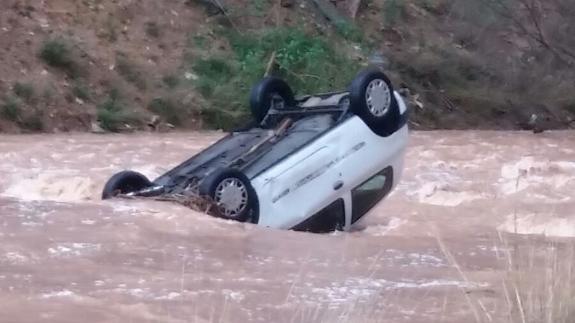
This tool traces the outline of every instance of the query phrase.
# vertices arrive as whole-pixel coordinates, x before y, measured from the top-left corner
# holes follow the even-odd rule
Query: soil
[[[131,110],[146,116],[152,115],[145,108],[150,100],[163,94],[166,88],[162,81],[163,76],[176,72],[181,64],[188,35],[198,29],[206,18],[202,11],[182,1],[116,1],[112,0],[94,1],[69,1],[65,0],[43,1],[27,1],[12,0],[0,2],[0,95],[4,97],[11,95],[15,82],[32,84],[37,100],[22,107],[25,113],[40,115],[44,126],[44,130],[54,132],[76,130],[89,130],[95,118],[96,107],[111,89],[118,89]],[[48,66],[37,56],[45,40],[63,37],[73,46],[73,54],[80,63],[83,71],[81,79],[72,79],[60,70]],[[141,71],[145,89],[141,89],[122,78],[115,70],[116,59],[120,52]],[[90,91],[90,100],[80,100],[72,94],[72,88],[79,83]],[[0,131],[17,132],[22,128],[18,123],[0,120]],[[186,125],[194,127],[193,117]],[[156,30],[150,32],[151,25]]]
[[[137,122],[120,130],[149,129],[148,123],[164,123],[163,130],[172,128],[165,120],[157,120],[147,106],[156,98],[172,97],[177,105],[186,107],[178,116],[181,122],[174,126],[186,129],[204,128],[201,111],[202,99],[192,86],[174,89],[165,80],[176,75],[189,83],[197,76],[185,69],[184,60],[191,60],[190,50],[195,34],[210,35],[207,41],[219,43],[222,52],[230,49],[213,31],[214,22],[227,27],[246,31],[275,26],[295,25],[324,34],[331,27],[309,1],[284,1],[272,4],[263,0],[264,10],[255,14],[251,8],[260,2],[228,0],[224,3],[231,15],[225,16],[207,0],[167,0],[163,1],[107,0],[72,1],[68,0],[35,1],[31,0],[5,0],[0,3],[0,133],[38,132],[99,131],[97,108],[107,100],[110,92],[120,93],[122,106]],[[552,129],[571,127],[574,115],[546,106],[524,104],[504,99],[500,105],[487,100],[484,107],[477,99],[473,101],[445,96],[442,89],[431,89],[413,85],[422,81],[404,76],[402,69],[393,67],[389,73],[397,85],[407,82],[412,95],[407,97],[414,111],[411,126],[417,129]],[[441,24],[445,1],[440,1],[423,9],[410,2],[405,6],[400,27],[388,27],[382,19],[382,1],[365,1],[359,8],[355,21],[367,39],[375,39],[375,49],[396,62],[411,52],[422,38],[438,47],[454,47],[453,32],[463,28],[456,24]],[[80,76],[71,77],[60,69],[48,66],[39,56],[43,44],[52,39],[64,39],[71,49],[73,58],[81,70]],[[521,52],[511,50],[510,44],[520,42],[505,33],[488,38],[483,45],[514,56],[521,56]],[[23,84],[31,88],[32,94],[18,99],[15,87]],[[345,13],[358,1],[335,1],[335,6]],[[17,114],[7,117],[3,107],[8,102],[17,102]],[[533,115],[537,116],[537,125],[528,122]],[[88,94],[79,99],[78,88]],[[123,59],[127,66],[118,67],[119,59]]]

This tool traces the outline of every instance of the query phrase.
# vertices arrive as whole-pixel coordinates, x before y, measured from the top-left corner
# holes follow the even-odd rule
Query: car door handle
[[[338,181],[334,183],[333,188],[333,189],[337,191],[338,190],[342,188],[344,184],[343,181]]]

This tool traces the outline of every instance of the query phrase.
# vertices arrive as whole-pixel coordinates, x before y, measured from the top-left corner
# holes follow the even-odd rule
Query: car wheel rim
[[[368,84],[366,91],[366,100],[367,106],[372,115],[379,117],[383,116],[388,110],[390,106],[391,102],[391,92],[389,87],[386,82],[380,79],[375,79]]]
[[[232,218],[239,216],[247,207],[248,199],[247,189],[243,182],[235,178],[227,178],[220,182],[216,188],[214,198],[217,206],[222,214],[227,217]]]
[[[270,106],[271,108],[276,110],[280,110],[284,109],[285,105],[285,101],[282,96],[276,93],[274,93],[271,95],[270,102]]]

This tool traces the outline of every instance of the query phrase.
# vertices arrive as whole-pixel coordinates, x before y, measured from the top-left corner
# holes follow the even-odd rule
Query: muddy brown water
[[[134,169],[154,178],[221,137],[221,133],[199,133],[112,135],[69,134],[65,135],[0,136],[0,322],[474,322],[473,305],[481,303],[493,321],[505,321],[507,312],[501,288],[505,267],[501,238],[531,235],[540,239],[567,239],[575,236],[575,132],[553,132],[537,135],[521,132],[412,132],[404,177],[398,189],[351,232],[322,235],[274,230],[216,219],[167,202],[98,200],[105,179],[121,169]],[[454,260],[464,274],[456,270]]]

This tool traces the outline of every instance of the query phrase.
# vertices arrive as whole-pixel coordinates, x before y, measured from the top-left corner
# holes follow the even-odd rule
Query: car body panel
[[[346,227],[351,226],[350,198],[345,196],[354,188],[386,167],[391,166],[393,171],[393,182],[391,188],[395,187],[401,176],[404,155],[408,137],[408,128],[406,124],[390,136],[384,137],[377,135],[357,116],[352,116],[282,162],[272,167],[252,180],[252,184],[259,197],[259,224],[268,227],[287,229],[294,227],[339,198],[344,198],[346,211]],[[400,110],[406,113],[405,102],[397,95]],[[338,190],[333,188],[342,184]]]

